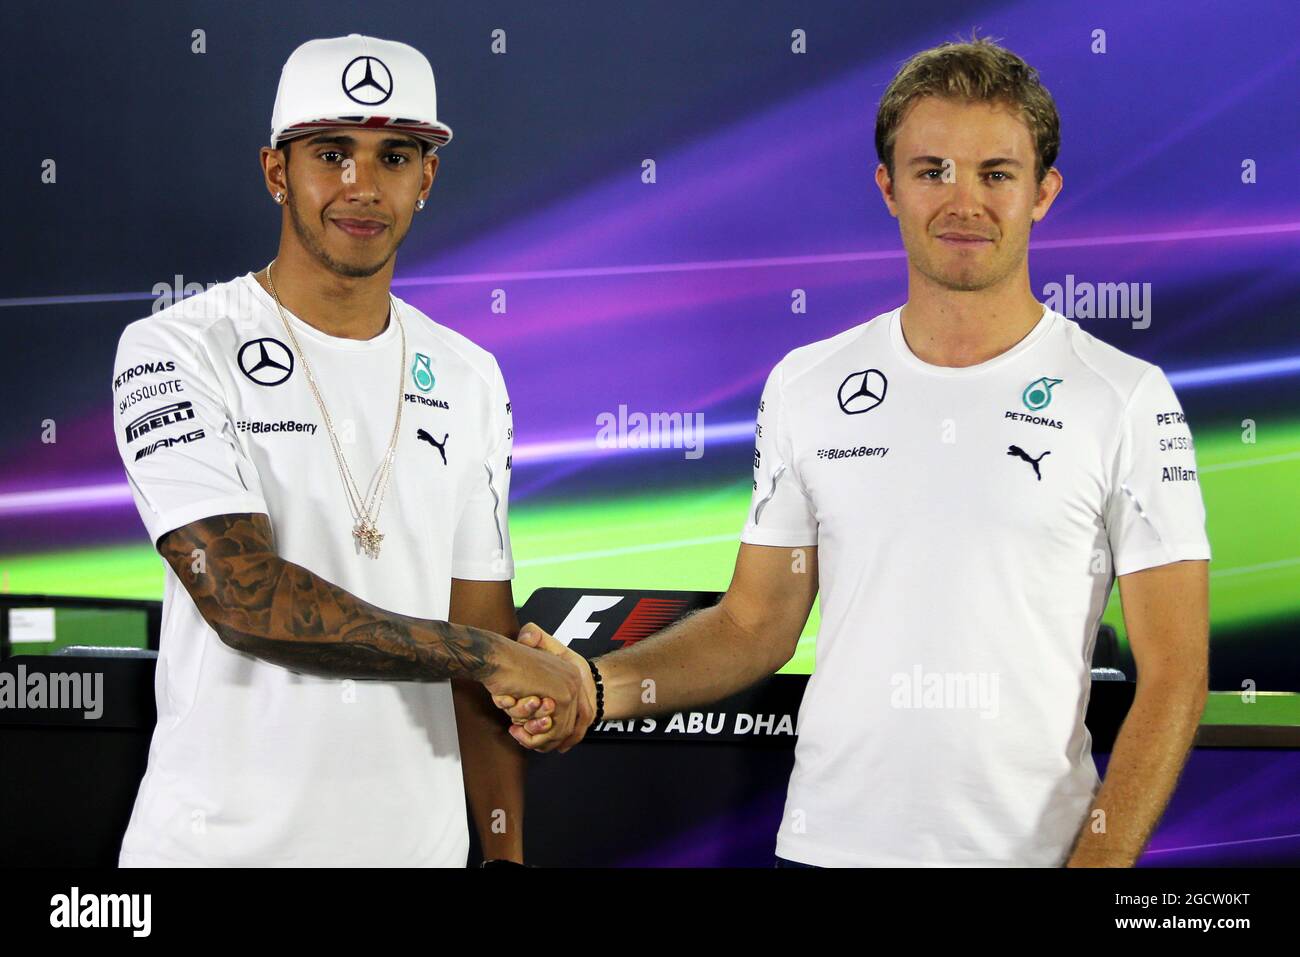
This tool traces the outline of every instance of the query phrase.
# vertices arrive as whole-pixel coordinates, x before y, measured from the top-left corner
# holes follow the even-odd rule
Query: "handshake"
[[[501,668],[484,682],[495,705],[511,718],[509,733],[522,747],[543,752],[554,750],[565,752],[582,740],[596,716],[596,687],[590,667],[586,659],[562,644],[535,624],[529,622],[519,633],[516,653],[507,656]]]

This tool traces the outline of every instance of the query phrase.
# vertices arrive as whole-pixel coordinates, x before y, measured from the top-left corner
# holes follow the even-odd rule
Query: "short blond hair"
[[[894,178],[894,147],[899,127],[909,107],[920,98],[932,96],[976,102],[999,102],[1018,109],[1028,128],[1036,150],[1036,180],[1040,183],[1057,158],[1060,146],[1060,119],[1053,97],[1039,80],[1037,72],[1018,56],[987,38],[976,38],[973,33],[969,41],[947,42],[915,54],[904,63],[892,80],[881,98],[876,119],[875,140],[877,156]]]

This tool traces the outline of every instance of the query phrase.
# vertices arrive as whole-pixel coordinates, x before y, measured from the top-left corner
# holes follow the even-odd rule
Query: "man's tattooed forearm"
[[[167,534],[159,544],[159,550],[185,585],[202,613],[226,643],[256,656],[297,671],[329,677],[380,678],[392,680],[433,680],[455,677],[482,680],[495,672],[491,633],[475,628],[391,613],[375,607],[299,565],[281,559],[275,553],[273,535],[265,514],[232,514],[202,519]]]

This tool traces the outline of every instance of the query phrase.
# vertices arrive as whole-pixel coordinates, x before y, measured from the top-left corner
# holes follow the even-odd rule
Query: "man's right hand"
[[[567,750],[582,739],[595,714],[594,691],[587,688],[592,682],[585,660],[575,654],[573,658],[530,647],[522,639],[529,629],[540,631],[536,625],[529,625],[520,631],[522,641],[502,644],[502,665],[483,683],[494,698],[504,700],[539,699],[543,713],[549,716],[548,733],[519,742],[536,751]],[[512,725],[511,732],[518,742],[522,730]]]
[[[595,717],[596,700],[595,685],[587,660],[558,641],[535,624],[529,623],[520,630],[518,641],[520,645],[538,649],[562,661],[568,661],[581,675],[583,703],[580,709],[580,719],[572,729],[562,729],[553,719],[556,703],[537,691],[524,695],[494,694],[493,702],[512,719],[510,734],[520,745],[531,750],[546,751],[557,749],[562,753],[581,742]]]

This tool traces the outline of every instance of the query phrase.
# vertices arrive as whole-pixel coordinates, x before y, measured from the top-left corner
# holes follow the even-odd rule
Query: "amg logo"
[[[1197,481],[1196,470],[1175,466],[1171,467],[1162,467],[1161,472],[1161,482]]]
[[[140,449],[136,454],[135,462],[151,454],[158,449],[199,440],[204,437],[204,429],[198,429],[192,432],[176,437],[162,439]]]
[[[142,415],[127,425],[125,431],[127,443],[151,431],[176,423],[192,419],[196,417],[190,401],[182,401],[150,411]]]

